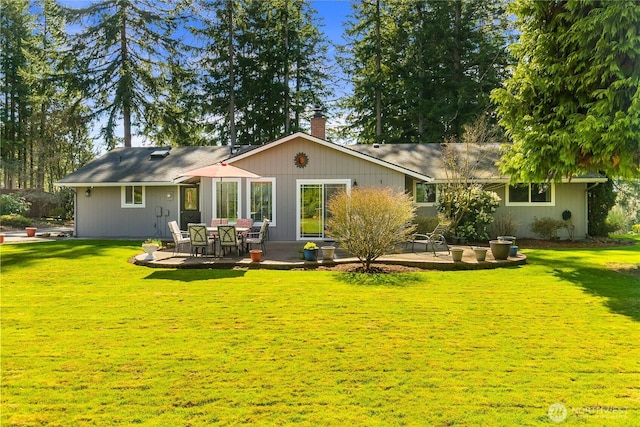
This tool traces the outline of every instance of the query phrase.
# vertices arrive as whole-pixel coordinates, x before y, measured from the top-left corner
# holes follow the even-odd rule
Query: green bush
[[[429,233],[433,231],[440,221],[439,217],[417,217],[414,221],[416,228],[416,233],[424,234]]]
[[[441,194],[436,207],[439,213],[451,219],[455,225],[456,221],[455,231],[457,235],[466,237],[475,240],[487,240],[489,237],[488,227],[494,220],[494,214],[500,203],[500,198],[495,192],[484,190],[480,185],[473,185],[468,187],[455,186],[450,188],[443,187]]]
[[[640,224],[634,224],[631,230],[633,234],[640,234]]]
[[[541,237],[546,240],[557,240],[558,236],[557,235],[558,230],[566,226],[566,224],[564,221],[555,219],[548,217],[544,217],[539,219],[536,217],[534,217],[534,221],[529,226],[530,230]]]
[[[0,225],[9,227],[18,228],[22,228],[27,227],[32,225],[32,220],[21,215],[15,214],[11,214],[5,215],[0,216]]]
[[[613,187],[613,182],[610,180],[593,187],[588,193],[588,234],[592,236],[607,236],[612,230],[607,226],[606,221],[609,212],[615,204],[616,200],[616,194]]]
[[[23,215],[29,211],[31,204],[23,197],[17,194],[13,193],[11,194],[4,194],[0,195],[0,215],[10,215],[12,214]]]

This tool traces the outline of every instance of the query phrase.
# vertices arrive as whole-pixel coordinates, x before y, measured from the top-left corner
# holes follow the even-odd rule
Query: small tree
[[[328,208],[330,216],[327,222],[327,232],[338,242],[339,246],[358,258],[366,272],[370,272],[372,263],[380,256],[392,252],[397,244],[405,242],[414,231],[415,226],[408,225],[413,220],[415,213],[415,208],[409,195],[389,188],[371,187],[356,187],[349,193],[342,191],[338,193],[329,201]]]

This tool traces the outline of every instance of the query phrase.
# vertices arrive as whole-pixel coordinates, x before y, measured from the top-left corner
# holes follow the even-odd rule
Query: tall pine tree
[[[154,128],[156,120],[164,116],[158,110],[167,106],[170,89],[169,82],[182,74],[176,69],[169,66],[173,58],[172,67],[177,67],[181,62],[175,60],[183,52],[180,37],[175,34],[179,18],[174,12],[181,10],[173,0],[160,1],[140,0],[102,0],[83,8],[70,8],[66,10],[72,21],[84,24],[80,32],[75,35],[71,53],[77,60],[77,71],[82,83],[82,88],[92,102],[92,111],[97,118],[106,115],[106,121],[101,130],[108,148],[114,147],[118,139],[115,133],[119,125],[122,125],[124,146],[131,146],[133,128]]]

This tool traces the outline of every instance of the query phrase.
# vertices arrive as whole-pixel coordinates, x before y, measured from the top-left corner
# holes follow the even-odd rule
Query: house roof
[[[446,147],[452,149],[455,156],[459,158],[469,157],[471,163],[476,163],[469,168],[474,172],[472,178],[478,180],[507,180],[507,177],[500,174],[496,164],[500,157],[500,144],[469,145],[465,144],[444,144],[433,143],[429,144],[373,144],[348,146],[353,150],[384,160],[391,163],[398,164],[415,171],[432,177],[437,182],[446,180],[452,173],[447,171],[444,152]]]
[[[58,181],[56,185],[72,187],[99,184],[104,186],[128,184],[161,185],[173,184],[172,180],[185,171],[215,163],[227,159],[230,153],[229,147],[221,146],[192,146],[188,147],[119,147],[112,150]]]
[[[244,158],[255,155],[297,138],[301,138],[334,149],[343,153],[375,163],[423,181],[445,182],[452,173],[445,168],[444,153],[447,146],[455,151],[457,158],[463,158],[468,155],[475,163],[471,168],[475,180],[493,182],[508,182],[508,177],[500,174],[496,164],[500,157],[500,144],[469,145],[465,144],[395,144],[339,145],[304,133],[298,132],[261,146],[240,146],[231,154],[230,147],[226,146],[152,147],[120,147],[112,150],[58,181],[56,185],[69,187],[94,185],[109,186],[118,186],[124,183],[131,185],[162,185],[175,184],[174,179],[186,171],[224,161],[231,163]],[[572,182],[588,182],[607,181],[602,176],[592,174],[573,178]]]

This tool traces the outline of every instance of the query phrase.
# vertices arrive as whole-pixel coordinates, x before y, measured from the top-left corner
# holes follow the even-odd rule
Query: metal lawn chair
[[[197,256],[199,251],[202,256],[209,254],[209,248],[212,247],[212,241],[210,240],[207,228],[205,224],[189,224],[188,229],[190,238],[191,248],[191,255]]]
[[[245,238],[245,243],[247,247],[248,251],[252,245],[259,245],[264,254],[266,254],[266,247],[265,242],[268,236],[268,227],[271,220],[265,219],[264,220],[260,228],[259,232],[248,232]]]
[[[220,247],[222,254],[227,250],[231,251],[231,248],[235,248],[239,257],[242,247],[242,243],[238,240],[238,236],[237,231],[235,226],[229,225],[218,225],[218,235]]]
[[[443,251],[450,252],[446,239],[445,234],[449,229],[451,225],[451,222],[439,223],[432,232],[424,234],[414,234],[412,239],[410,242],[412,245],[412,251],[415,252],[415,244],[425,244],[425,251],[428,251],[430,244],[434,256],[436,256],[436,245],[440,248],[444,247]]]
[[[190,246],[190,240],[188,231],[180,230],[179,226],[177,221],[169,221],[168,226],[170,231],[174,242],[174,256],[178,254],[183,246]]]

